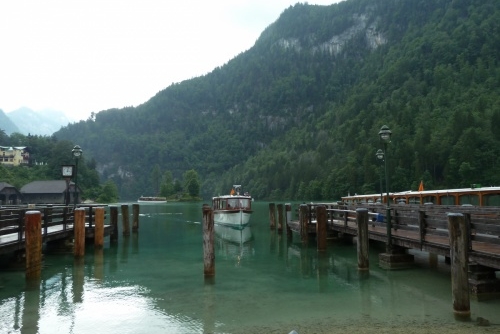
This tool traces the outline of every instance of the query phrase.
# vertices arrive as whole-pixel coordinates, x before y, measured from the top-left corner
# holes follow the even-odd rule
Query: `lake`
[[[299,235],[294,235],[292,243],[269,228],[269,202],[254,202],[250,228],[243,231],[217,231],[225,236],[216,238],[215,277],[213,281],[203,279],[202,202],[194,203],[140,204],[139,232],[126,237],[119,235],[117,244],[111,244],[107,238],[104,249],[98,252],[88,245],[84,260],[75,261],[72,254],[46,254],[41,280],[35,284],[27,284],[24,271],[0,271],[0,333],[73,333],[77,334],[136,333],[288,333],[295,329],[298,333],[344,333],[355,332],[376,333],[393,332],[420,333],[459,333],[500,331],[500,300],[471,302],[471,321],[459,321],[453,316],[450,271],[442,257],[432,257],[425,253],[415,253],[415,268],[388,272],[378,267],[378,253],[385,249],[370,246],[370,275],[361,275],[357,269],[356,245],[348,242],[330,242],[326,254],[317,255],[314,242],[307,248],[301,247]],[[493,324],[488,327],[480,327],[475,323],[478,316],[487,319]]]

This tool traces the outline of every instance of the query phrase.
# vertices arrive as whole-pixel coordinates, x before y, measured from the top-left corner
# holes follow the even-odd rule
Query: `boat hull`
[[[215,231],[216,235],[226,241],[237,244],[244,243],[252,239],[252,234],[251,227],[248,225],[244,227],[238,228],[225,225],[215,224]]]
[[[217,224],[234,227],[244,227],[249,224],[251,215],[251,211],[247,210],[215,210],[214,213],[214,222]]]

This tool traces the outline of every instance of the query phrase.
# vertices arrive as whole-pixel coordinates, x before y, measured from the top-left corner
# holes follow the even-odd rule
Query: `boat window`
[[[420,198],[418,197],[409,197],[408,201],[410,205],[411,204],[420,204]]]
[[[479,205],[479,196],[476,194],[467,194],[459,197],[459,205],[467,204],[478,205]]]
[[[449,195],[444,195],[442,196],[441,197],[441,205],[456,205],[455,200],[455,196]]]
[[[249,208],[250,206],[250,200],[248,199],[240,199],[240,207],[245,208]]]
[[[240,207],[238,205],[238,200],[236,199],[228,199],[227,204],[228,202],[228,207],[232,208],[236,208]]]
[[[483,195],[483,206],[500,206],[500,195],[498,194],[486,194],[488,195]]]
[[[434,196],[424,196],[423,198],[423,202],[427,204],[427,203],[431,203],[436,204],[436,197]]]

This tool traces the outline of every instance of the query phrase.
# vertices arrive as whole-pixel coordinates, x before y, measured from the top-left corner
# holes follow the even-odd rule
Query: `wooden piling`
[[[76,208],[74,211],[74,257],[83,257],[85,253],[85,208]]]
[[[25,233],[26,275],[26,279],[32,280],[33,279],[39,279],[41,276],[42,254],[42,245],[41,222],[41,211],[28,211],[25,215]]]
[[[121,205],[122,219],[123,233],[121,233],[125,236],[129,236],[130,234],[129,214],[129,209],[128,205],[124,204],[125,205]]]
[[[137,232],[139,228],[139,204],[134,204],[132,205],[133,213],[133,219],[132,230],[133,232]]]
[[[291,239],[293,234],[292,235],[292,231],[289,225],[287,224],[292,221],[292,216],[291,212],[292,208],[290,203],[286,203],[285,205],[286,219],[286,226],[287,238]]]
[[[470,316],[470,301],[468,279],[468,246],[469,244],[467,231],[468,231],[463,214],[455,213],[447,213],[450,244],[451,277],[452,285],[452,291],[453,309],[455,314],[461,316]]]
[[[278,220],[278,233],[281,234],[282,234],[283,228],[283,223],[284,219],[283,214],[283,204],[277,204]]]
[[[357,245],[358,270],[369,270],[369,246],[368,223],[368,209],[364,208],[357,208],[356,211],[356,216],[357,232],[358,236]]]
[[[96,207],[95,209],[95,213],[94,217],[95,217],[94,238],[94,244],[96,249],[98,248],[102,248],[104,245],[104,208],[102,207]]]
[[[270,228],[271,230],[275,230],[276,226],[275,207],[275,203],[269,203],[269,210]]]
[[[326,251],[327,245],[327,213],[325,205],[320,205],[316,207],[316,225],[317,245],[317,249],[320,253]]]
[[[305,204],[301,204],[299,208],[299,222],[300,230],[301,240],[304,245],[308,244],[308,216],[308,206]]]
[[[214,217],[212,208],[209,205],[205,204],[203,206],[203,240],[204,262],[204,276],[207,277],[215,276],[215,264],[214,241]]]
[[[118,239],[118,208],[115,206],[111,206],[110,209],[110,223],[112,227],[112,231],[110,237],[110,241],[112,242],[116,242]]]

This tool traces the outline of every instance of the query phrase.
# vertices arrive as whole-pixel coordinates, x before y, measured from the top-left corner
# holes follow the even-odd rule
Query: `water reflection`
[[[216,236],[216,248],[218,252],[217,255],[221,255],[226,259],[235,261],[235,265],[239,266],[244,259],[252,256],[254,251],[253,248],[253,234],[250,225],[243,227],[234,227],[216,224],[215,224],[214,228]]]

